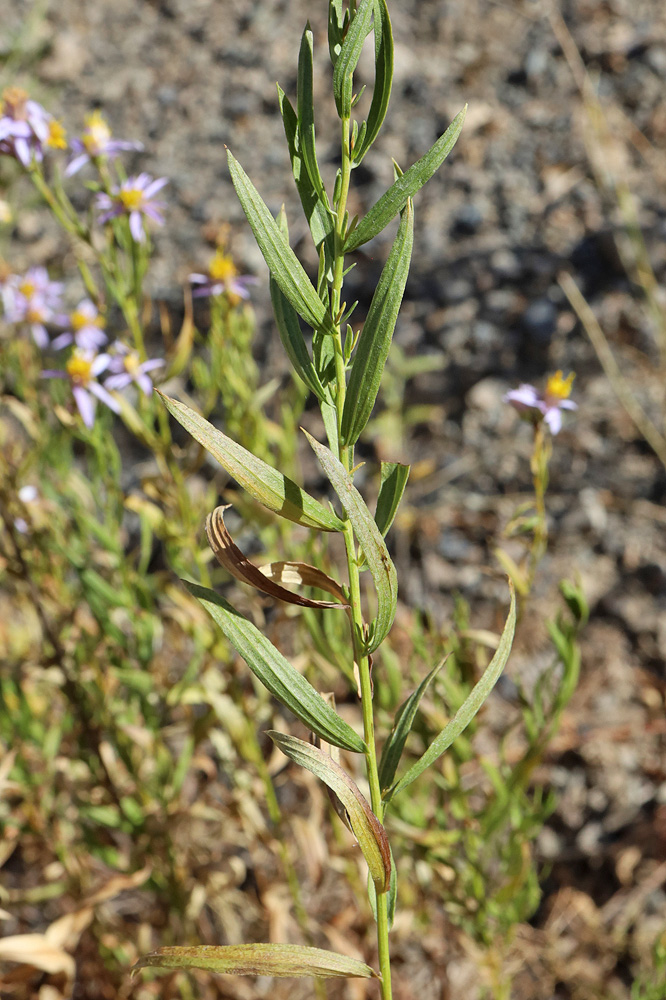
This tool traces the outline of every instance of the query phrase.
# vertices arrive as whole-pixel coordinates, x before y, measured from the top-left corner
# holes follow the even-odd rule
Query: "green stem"
[[[367,749],[365,754],[372,809],[381,823],[384,810],[380,788],[374,730],[373,700],[369,658],[365,650],[359,567],[353,529],[350,521],[345,519],[344,537],[346,550],[350,597],[351,625],[354,659],[359,672],[364,734]],[[351,172],[350,139],[350,119],[345,117],[342,121],[342,146],[340,194],[336,205],[337,219],[335,238],[334,278],[331,294],[331,312],[336,322],[341,308],[341,298],[344,270],[344,246],[346,226],[346,208]],[[392,1000],[387,894],[377,894],[377,941],[380,971],[382,978],[382,1000]],[[346,390],[346,373],[341,329],[338,324],[335,336],[336,388],[336,406],[339,437]],[[353,467],[353,447],[338,444],[338,457],[349,473]]]

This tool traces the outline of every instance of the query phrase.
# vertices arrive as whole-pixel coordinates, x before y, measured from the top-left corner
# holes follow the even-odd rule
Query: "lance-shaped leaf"
[[[301,329],[297,313],[283,294],[275,280],[271,274],[269,285],[273,309],[281,341],[293,368],[308,388],[317,395],[320,400],[324,401],[326,397],[323,387],[312,362]],[[288,241],[288,230],[284,205],[278,218],[278,224],[286,240]]]
[[[383,122],[387,111],[391,90],[393,74],[393,58],[394,50],[391,23],[385,0],[375,0],[374,7],[375,80],[372,100],[367,122],[359,140],[352,152],[354,165],[359,164],[375,140]]]
[[[340,53],[349,17],[348,11],[343,11],[343,0],[330,0],[329,4],[328,23],[328,36],[329,52],[331,61],[334,66]]]
[[[228,149],[227,156],[232,180],[243,209],[269,269],[283,293],[296,310],[313,329],[321,328],[330,333],[335,332],[332,320],[297,257],[284,239],[276,222],[260,195],[239,163]]]
[[[237,611],[222,597],[213,591],[191,583],[186,583],[187,588],[202,604],[252,671],[271,693],[311,730],[329,743],[354,752],[364,752],[365,744],[359,735],[335,712],[312,686],[252,623]]]
[[[392,462],[381,462],[381,471],[380,486],[375,513],[375,521],[381,533],[385,537],[393,522],[406,487],[411,466]]]
[[[359,338],[353,361],[342,417],[342,440],[345,445],[355,444],[367,423],[375,403],[405,288],[412,254],[414,221],[412,203],[409,199],[403,211],[397,234],[373,297],[367,317]]]
[[[333,251],[334,222],[332,213],[322,197],[317,194],[304,163],[300,147],[300,140],[297,115],[283,90],[278,85],[278,99],[290,156],[292,171],[305,216],[306,216],[315,245],[318,249],[324,244],[326,259],[326,268],[330,268]]]
[[[218,561],[235,578],[274,598],[298,606],[316,608],[346,608],[348,604],[339,584],[316,567],[296,562],[270,564],[261,568],[253,564],[235,544],[224,523],[224,512],[230,504],[216,507],[206,520],[205,529],[209,544]],[[337,601],[325,601],[308,598],[282,587],[281,582],[290,582],[322,589],[336,596]]]
[[[185,969],[196,968],[223,974],[304,978],[308,977],[327,978],[335,977],[358,978],[379,978],[374,970],[363,962],[338,953],[312,947],[278,943],[260,943],[226,946],[164,947],[139,959],[133,968],[133,973],[142,968],[151,967],[174,969]]]
[[[462,128],[466,112],[466,105],[446,131],[426,154],[404,172],[375,204],[346,240],[344,248],[345,252],[350,252],[378,235],[386,226],[405,206],[409,198],[413,197],[433,175],[453,148]]]
[[[384,745],[379,766],[379,773],[380,787],[384,789],[389,787],[392,782],[403,751],[406,740],[410,732],[421,700],[430,684],[445,662],[446,657],[427,675],[418,687],[397,711],[391,732]]]
[[[450,747],[453,742],[463,731],[475,716],[495,685],[509,657],[514,636],[516,620],[516,605],[514,588],[509,580],[511,592],[511,601],[509,613],[496,651],[484,673],[457,712],[425,752],[403,777],[384,794],[383,798],[388,801],[412,782],[443,753]]]
[[[318,194],[323,193],[323,184],[316,157],[313,86],[313,34],[308,23],[303,33],[300,48],[298,66],[297,100],[298,128],[300,151],[313,187]]]
[[[341,531],[344,526],[339,519],[303,490],[294,482],[229,438],[194,410],[182,403],[156,390],[163,400],[168,410],[181,424],[219,463],[239,484],[242,488],[264,506],[286,518],[304,526],[326,531]]]
[[[268,735],[284,754],[296,763],[310,771],[327,785],[341,801],[348,815],[350,826],[364,855],[377,892],[384,893],[389,890],[391,871],[391,854],[386,832],[352,778],[325,752],[308,743],[275,731],[268,731]]]
[[[388,633],[394,620],[397,606],[397,574],[381,533],[375,521],[345,468],[329,449],[304,431],[323,469],[341,501],[352,526],[357,540],[361,545],[374,582],[378,600],[378,610],[371,636],[366,652],[370,653],[376,650]]]
[[[353,75],[360,57],[364,41],[370,30],[374,6],[374,0],[361,0],[355,15],[352,19],[341,47],[340,53],[335,63],[333,84],[336,107],[340,118],[349,118],[351,114],[353,91]]]

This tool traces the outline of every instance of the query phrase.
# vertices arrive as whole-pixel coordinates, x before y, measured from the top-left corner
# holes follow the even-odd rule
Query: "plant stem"
[[[365,754],[372,809],[381,823],[384,811],[379,780],[374,731],[373,699],[369,657],[365,651],[364,631],[358,558],[352,525],[345,515],[344,537],[346,550],[350,596],[352,637],[354,661],[358,669],[366,750]],[[351,172],[350,139],[350,119],[345,117],[342,121],[342,149],[340,194],[336,205],[337,219],[335,238],[334,278],[331,296],[331,312],[335,323],[340,312],[344,265],[344,245],[346,226],[346,208]],[[387,893],[377,893],[377,941],[380,971],[382,979],[382,1000],[392,1000]],[[341,443],[341,425],[346,389],[346,376],[341,326],[337,326],[335,335],[336,391],[336,404],[339,441],[338,457],[349,473],[353,467],[353,448]]]

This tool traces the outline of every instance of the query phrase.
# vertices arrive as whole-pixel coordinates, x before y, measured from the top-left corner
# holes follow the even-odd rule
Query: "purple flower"
[[[25,167],[29,166],[33,156],[38,162],[43,159],[45,148],[66,148],[65,132],[61,124],[38,103],[29,99],[26,92],[16,87],[10,87],[3,92],[0,110],[0,154],[9,155],[19,160]]]
[[[10,323],[25,323],[29,325],[33,337],[38,346],[43,349],[49,345],[49,339],[45,323],[61,322],[62,318],[58,313],[61,305],[62,283],[50,281],[46,268],[34,267],[28,270],[24,276],[10,275],[3,283],[0,291],[5,317]]]
[[[118,187],[114,187],[111,194],[101,193],[97,195],[97,207],[102,211],[98,221],[103,224],[113,218],[123,215],[128,215],[131,235],[136,242],[143,242],[145,238],[143,216],[147,216],[160,225],[165,224],[161,210],[166,206],[164,202],[154,200],[153,196],[169,181],[164,177],[153,180],[149,174],[143,173],[135,177],[130,177]]]
[[[249,298],[248,285],[255,284],[258,279],[247,275],[239,275],[231,257],[225,254],[221,250],[217,250],[211,261],[208,275],[193,273],[188,276],[189,280],[192,284],[200,286],[193,293],[194,297],[212,296],[227,294],[234,304],[234,300]]]
[[[105,381],[105,388],[115,390],[121,390],[133,382],[140,387],[147,397],[151,395],[153,384],[148,372],[164,365],[164,361],[160,359],[154,359],[141,362],[138,353],[121,342],[117,342],[114,346],[116,352],[111,358],[109,369],[112,373]]]
[[[561,369],[553,375],[548,378],[545,391],[541,394],[532,384],[522,384],[518,389],[510,391],[503,397],[505,401],[511,404],[521,416],[535,423],[545,422],[554,436],[558,433],[562,425],[562,410],[577,410],[577,405],[568,398],[571,392],[574,376],[573,372],[564,380]]]
[[[69,378],[75,402],[85,425],[90,428],[94,425],[94,418],[98,398],[115,413],[120,413],[120,405],[97,380],[97,376],[108,368],[111,360],[109,354],[95,354],[94,352],[76,348],[67,362],[65,371],[43,371],[41,376],[49,378]]]
[[[69,316],[69,322],[71,329],[66,331],[54,339],[52,347],[57,350],[74,343],[81,349],[95,351],[105,344],[108,339],[102,328],[104,321],[93,302],[88,299],[84,299]]]
[[[140,142],[136,142],[112,139],[108,123],[97,109],[85,118],[86,124],[81,137],[72,139],[71,148],[74,154],[65,171],[65,176],[71,176],[78,172],[87,162],[103,156],[110,158],[117,156],[119,152],[127,150],[142,150],[143,146]]]

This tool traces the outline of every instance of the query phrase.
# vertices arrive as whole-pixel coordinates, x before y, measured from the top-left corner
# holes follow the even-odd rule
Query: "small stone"
[[[557,310],[554,304],[548,298],[539,298],[531,303],[523,313],[522,322],[527,331],[539,340],[546,342],[550,340],[556,328]]]

